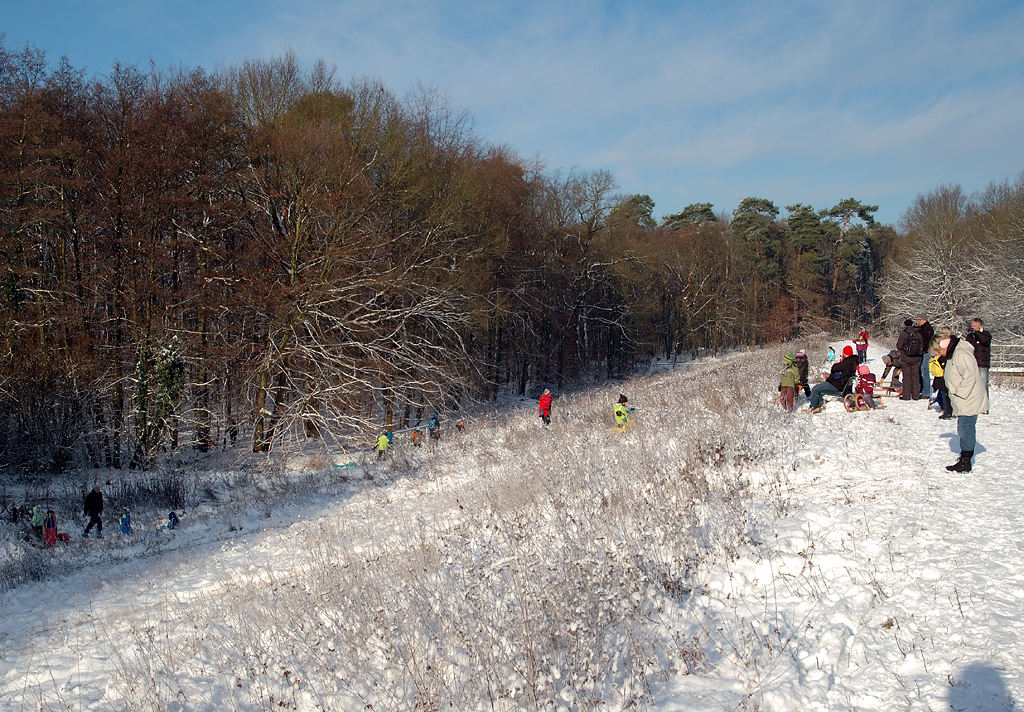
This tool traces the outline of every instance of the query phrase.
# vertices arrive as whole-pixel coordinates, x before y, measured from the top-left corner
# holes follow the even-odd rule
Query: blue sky
[[[832,1],[668,2],[397,0],[194,1],[140,0],[5,0],[0,27],[9,50],[31,43],[46,51],[52,63],[62,55],[90,74],[107,72],[113,62],[218,67],[250,58],[268,58],[292,48],[306,65],[321,57],[337,66],[339,78],[377,77],[399,96],[422,85],[436,88],[473,115],[477,134],[530,158],[540,156],[550,169],[610,169],[624,192],[650,194],[657,218],[694,202],[712,202],[717,210],[731,211],[744,196],[767,197],[780,207],[799,201],[822,209],[850,196],[881,206],[877,218],[895,224],[916,195],[947,183],[959,183],[970,192],[1018,175],[1024,164],[1024,3],[973,1],[914,2]]]

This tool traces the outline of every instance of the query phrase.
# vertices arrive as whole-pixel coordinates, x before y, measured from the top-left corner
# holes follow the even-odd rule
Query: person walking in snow
[[[119,521],[119,525],[122,533],[127,536],[133,535],[134,531],[131,522],[131,517],[129,508],[125,507],[122,515]]]
[[[957,432],[960,439],[960,457],[954,465],[947,466],[947,470],[957,472],[970,472],[972,468],[972,460],[976,445],[976,429],[978,415],[989,410],[989,398],[980,374],[973,346],[969,341],[952,336],[940,340],[940,353],[946,357],[946,365],[944,373],[945,386],[949,392],[953,415],[957,417]]]
[[[922,355],[922,359],[920,367],[921,389],[921,397],[931,398],[932,394],[930,367],[931,355],[928,351],[935,335],[935,331],[933,327],[925,317],[917,317],[918,324],[917,328],[920,333],[925,351]]]
[[[539,400],[539,415],[545,425],[550,425],[550,414],[553,397],[549,389],[545,389]]]
[[[615,419],[617,426],[625,429],[632,425],[631,419],[629,414],[633,411],[633,408],[627,406],[628,399],[624,394],[620,394],[619,398],[613,409]]]
[[[824,394],[843,394],[848,381],[855,375],[858,366],[857,359],[851,346],[846,346],[843,350],[843,359],[832,366],[830,374],[823,382],[818,384],[811,389],[810,408],[812,412],[817,413],[821,411],[821,399]]]
[[[375,445],[375,448],[377,452],[377,459],[379,460],[383,459],[387,450],[390,446],[390,441],[386,432],[383,432],[378,438]]]
[[[428,423],[428,431],[431,442],[431,444],[440,440],[440,424],[438,414],[435,412]]]
[[[103,511],[103,496],[100,488],[97,484],[86,496],[84,502],[84,514],[89,517],[89,521],[83,532],[83,538],[88,538],[93,525],[97,527],[97,539],[103,539],[102,533],[103,527],[101,516]]]
[[[37,505],[32,508],[31,526],[38,537],[42,540],[44,533],[44,522],[45,516],[40,506]]]

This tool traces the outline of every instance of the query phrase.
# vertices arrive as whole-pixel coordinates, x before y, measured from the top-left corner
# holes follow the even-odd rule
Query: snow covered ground
[[[796,414],[793,420],[813,422],[804,444],[781,463],[790,472],[791,509],[760,532],[760,543],[739,561],[710,574],[709,617],[720,630],[712,636],[723,649],[742,636],[755,642],[760,656],[732,653],[707,676],[678,676],[659,696],[658,708],[664,712],[741,707],[769,710],[1024,710],[1024,499],[1020,496],[1024,469],[1024,392],[994,387],[990,415],[980,417],[974,471],[963,475],[944,470],[959,454],[955,420],[942,422],[924,403],[885,398],[886,409],[851,415],[835,404],[819,415]],[[870,350],[875,375],[883,349]]]
[[[551,669],[544,686],[564,692],[542,703],[512,696],[492,701],[486,709],[618,709],[629,703],[665,712],[700,710],[1015,710],[1024,707],[1024,535],[1019,482],[1023,471],[1024,391],[993,389],[991,414],[980,418],[975,470],[965,476],[945,471],[958,454],[954,421],[939,421],[924,403],[886,399],[886,410],[850,414],[835,404],[819,415],[781,413],[772,406],[775,373],[743,380],[766,393],[762,401],[745,404],[746,421],[720,424],[715,416],[734,395],[703,393],[713,409],[685,422],[657,423],[654,408],[671,412],[674,394],[697,387],[673,373],[628,387],[639,408],[637,428],[616,439],[596,430],[585,399],[556,401],[552,429],[540,428],[533,413],[469,431],[415,475],[333,488],[321,500],[292,496],[267,512],[242,512],[230,528],[179,531],[173,543],[116,559],[100,552],[124,550],[114,537],[86,553],[93,565],[43,583],[27,584],[0,597],[0,710],[161,709],[409,709],[443,697],[433,684],[469,685],[456,671],[438,679],[427,662],[458,660],[522,661],[531,626],[561,614],[555,587],[574,581],[607,587],[600,611],[577,610],[565,626],[564,649],[535,667]],[[704,442],[727,427],[732,450],[748,454],[708,468],[720,473],[692,489],[636,491],[630,509],[615,510],[617,473],[632,467],[697,479],[686,441]],[[584,462],[587,469],[550,482],[542,507],[522,509],[523,470],[559,472]],[[360,687],[347,679],[344,694],[324,696],[324,688],[342,685],[342,653],[384,673]],[[665,529],[682,510],[657,511],[659,498],[693,497],[699,491],[706,501],[686,501],[685,538]],[[436,615],[428,636],[404,626],[419,609],[400,598],[417,599]],[[618,707],[596,680],[574,681],[584,663],[621,686]],[[779,355],[719,360],[735,374]],[[736,482],[748,500],[745,514],[719,494]],[[601,623],[627,631],[610,641],[585,631]],[[406,679],[394,679],[386,662],[404,655]],[[642,566],[618,553],[631,543],[646,555]],[[471,631],[457,628],[483,609],[489,618]],[[558,550],[592,550],[554,566]],[[627,690],[630,680],[647,680],[647,694]],[[684,574],[675,566],[695,558],[702,559]],[[470,672],[484,679],[493,672],[482,664]],[[443,655],[458,634],[458,656]],[[352,649],[338,637],[351,627]],[[730,521],[742,522],[743,536],[735,536]],[[419,648],[433,650],[433,658],[416,657]],[[662,565],[652,579],[650,559]]]

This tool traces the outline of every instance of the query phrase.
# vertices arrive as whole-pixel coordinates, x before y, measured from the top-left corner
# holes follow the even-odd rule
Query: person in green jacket
[[[31,524],[37,536],[41,539],[43,538],[44,530],[44,514],[39,505],[33,507],[32,512]]]
[[[620,394],[619,398],[613,409],[616,422],[618,426],[624,429],[632,425],[631,419],[629,414],[633,409],[625,405],[628,400],[624,394]]]
[[[779,386],[780,397],[779,401],[783,408],[788,412],[793,412],[795,393],[797,387],[800,382],[800,374],[795,362],[795,357],[793,353],[788,353],[783,358],[783,362],[785,367]]]
[[[375,448],[377,451],[377,459],[379,460],[384,458],[385,453],[390,446],[390,441],[388,437],[388,433],[384,432],[378,438],[376,442]]]

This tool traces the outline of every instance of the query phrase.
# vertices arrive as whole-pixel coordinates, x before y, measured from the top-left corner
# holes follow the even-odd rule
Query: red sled
[[[58,538],[58,534],[56,528],[46,528],[44,531],[44,547],[51,547],[56,546]]]

